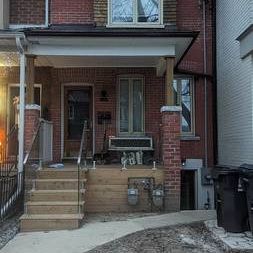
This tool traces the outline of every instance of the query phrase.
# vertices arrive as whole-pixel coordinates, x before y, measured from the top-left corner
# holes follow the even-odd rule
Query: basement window
[[[128,26],[132,26],[161,25],[162,23],[162,0],[109,0],[109,13],[108,18],[109,25]]]
[[[179,76],[181,77],[176,77],[173,82],[175,100],[177,105],[182,107],[181,128],[182,135],[194,135],[194,109],[193,102],[194,104],[193,85],[193,78],[191,77]]]

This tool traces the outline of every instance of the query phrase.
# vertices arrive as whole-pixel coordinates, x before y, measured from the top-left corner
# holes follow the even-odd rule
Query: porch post
[[[174,57],[169,57],[167,58],[166,59],[166,76],[165,93],[165,99],[166,105],[171,105],[171,106],[175,105],[174,96],[173,88],[174,70],[174,61],[175,61]]]
[[[180,211],[180,199],[181,177],[181,155],[180,148],[181,120],[181,107],[175,105],[174,93],[173,89],[174,69],[174,58],[166,58],[166,86],[165,91],[166,96],[165,100],[167,104],[161,108],[162,118],[162,149],[163,163],[165,171],[164,188],[165,186],[165,211]]]
[[[6,124],[7,110],[6,105],[7,97],[6,99],[7,89],[7,81],[6,77],[0,77],[0,126],[0,141],[4,141],[1,138],[5,137],[1,135],[2,134],[6,133]],[[3,132],[1,134],[1,129]]]
[[[21,172],[23,171],[24,150],[24,127],[25,121],[24,123],[25,117],[24,119],[25,113],[25,72],[26,58],[23,52],[20,55],[20,99],[19,118],[19,147],[18,166],[18,171]]]
[[[26,103],[29,104],[34,104],[34,91],[35,73],[35,58],[37,58],[33,55],[27,55],[26,58],[27,59],[26,78],[27,89],[26,96]]]

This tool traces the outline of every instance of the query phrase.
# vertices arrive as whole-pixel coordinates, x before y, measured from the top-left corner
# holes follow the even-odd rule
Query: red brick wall
[[[181,159],[180,140],[181,126],[180,122],[181,112],[177,111],[163,111],[161,117],[162,115],[162,146],[163,154],[164,176],[165,201],[165,211],[179,211],[180,207],[181,173]]]
[[[45,0],[10,0],[10,24],[34,24],[38,25],[45,24]]]
[[[75,0],[69,1],[55,0],[51,0],[51,21],[49,21],[53,24],[81,24],[92,23],[93,21],[93,0]]]
[[[55,160],[60,160],[61,154],[61,114],[60,110],[61,106],[61,83],[75,82],[80,83],[87,83],[95,85],[95,111],[111,111],[113,124],[109,126],[108,135],[116,135],[116,91],[117,75],[122,74],[140,74],[144,76],[145,80],[145,128],[147,135],[154,137],[156,152],[156,157],[159,158],[161,148],[160,144],[161,134],[161,116],[160,109],[164,104],[164,78],[160,78],[156,76],[155,69],[144,69],[140,68],[135,69],[111,68],[96,68],[85,69],[83,68],[69,69],[36,68],[35,82],[43,85],[42,96],[42,102],[43,108],[49,108],[50,117],[54,124],[54,150]],[[204,96],[204,90],[203,79],[200,78],[195,80],[195,122],[196,134],[201,139],[197,141],[181,141],[181,152],[182,158],[193,158],[204,159]],[[103,127],[100,125],[96,125],[96,145],[98,153],[101,149],[103,140]],[[210,116],[209,125],[209,161],[211,166],[212,160],[212,122]],[[8,75],[8,83],[19,83],[19,74],[18,70],[12,70]],[[108,90],[108,102],[100,101],[99,97],[102,89]],[[209,92],[211,92],[211,85],[209,85]],[[212,111],[210,106],[210,113]]]
[[[177,0],[177,26],[179,30],[185,30],[200,31],[200,34],[190,50],[180,64],[179,69],[193,72],[202,73],[204,72],[203,51],[204,44],[203,37],[203,22],[202,17],[203,11],[199,5],[199,1],[193,0]],[[200,158],[204,159],[204,81],[203,77],[195,78],[195,121],[196,135],[201,137],[199,141],[185,141],[181,142],[181,146],[182,158]],[[208,153],[208,158],[210,167],[213,163],[213,120],[212,116],[213,112],[212,87],[212,83],[209,77],[208,82]],[[207,7],[206,17],[207,53],[207,74],[212,75],[212,20],[210,4],[208,4]]]
[[[60,159],[61,136],[60,131],[61,127],[61,113],[60,109],[61,103],[60,97],[61,91],[61,83],[79,83],[94,84],[95,102],[95,117],[98,111],[110,111],[112,116],[112,124],[108,126],[107,135],[116,135],[116,102],[117,104],[116,92],[117,76],[121,74],[136,74],[143,75],[145,79],[145,126],[147,135],[153,136],[156,149],[156,156],[158,159],[160,147],[160,130],[161,120],[160,109],[163,104],[164,83],[164,79],[156,77],[155,69],[141,69],[103,68],[90,68],[86,69],[82,68],[77,68],[73,69],[53,69],[53,84],[51,88],[51,98],[52,96],[50,112],[51,118],[54,123],[54,149],[55,161]],[[96,135],[96,152],[100,152],[103,146],[103,132],[104,134],[103,126],[97,124],[97,119],[95,119],[96,129],[95,127]],[[108,102],[100,101],[100,93],[103,88],[108,91]]]

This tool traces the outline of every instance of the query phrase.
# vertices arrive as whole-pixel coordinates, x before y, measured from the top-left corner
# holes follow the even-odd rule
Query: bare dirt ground
[[[151,229],[135,233],[98,247],[88,252],[89,253],[225,253],[232,252],[225,250],[223,244],[219,241],[214,239],[203,223],[196,223],[189,225],[184,225],[168,227],[157,229]]]

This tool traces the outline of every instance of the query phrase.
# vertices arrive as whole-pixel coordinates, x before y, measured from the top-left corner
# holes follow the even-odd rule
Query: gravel
[[[219,241],[213,238],[210,232],[208,231],[203,223],[195,223],[190,225],[184,225],[168,227],[156,229],[150,229],[132,234],[111,242],[98,247],[88,252],[89,253],[141,253],[190,253],[220,253],[229,252],[224,249],[223,244]]]
[[[15,216],[7,219],[1,222],[0,223],[0,249],[4,247],[11,239],[13,239],[18,232],[19,230],[19,216]]]

